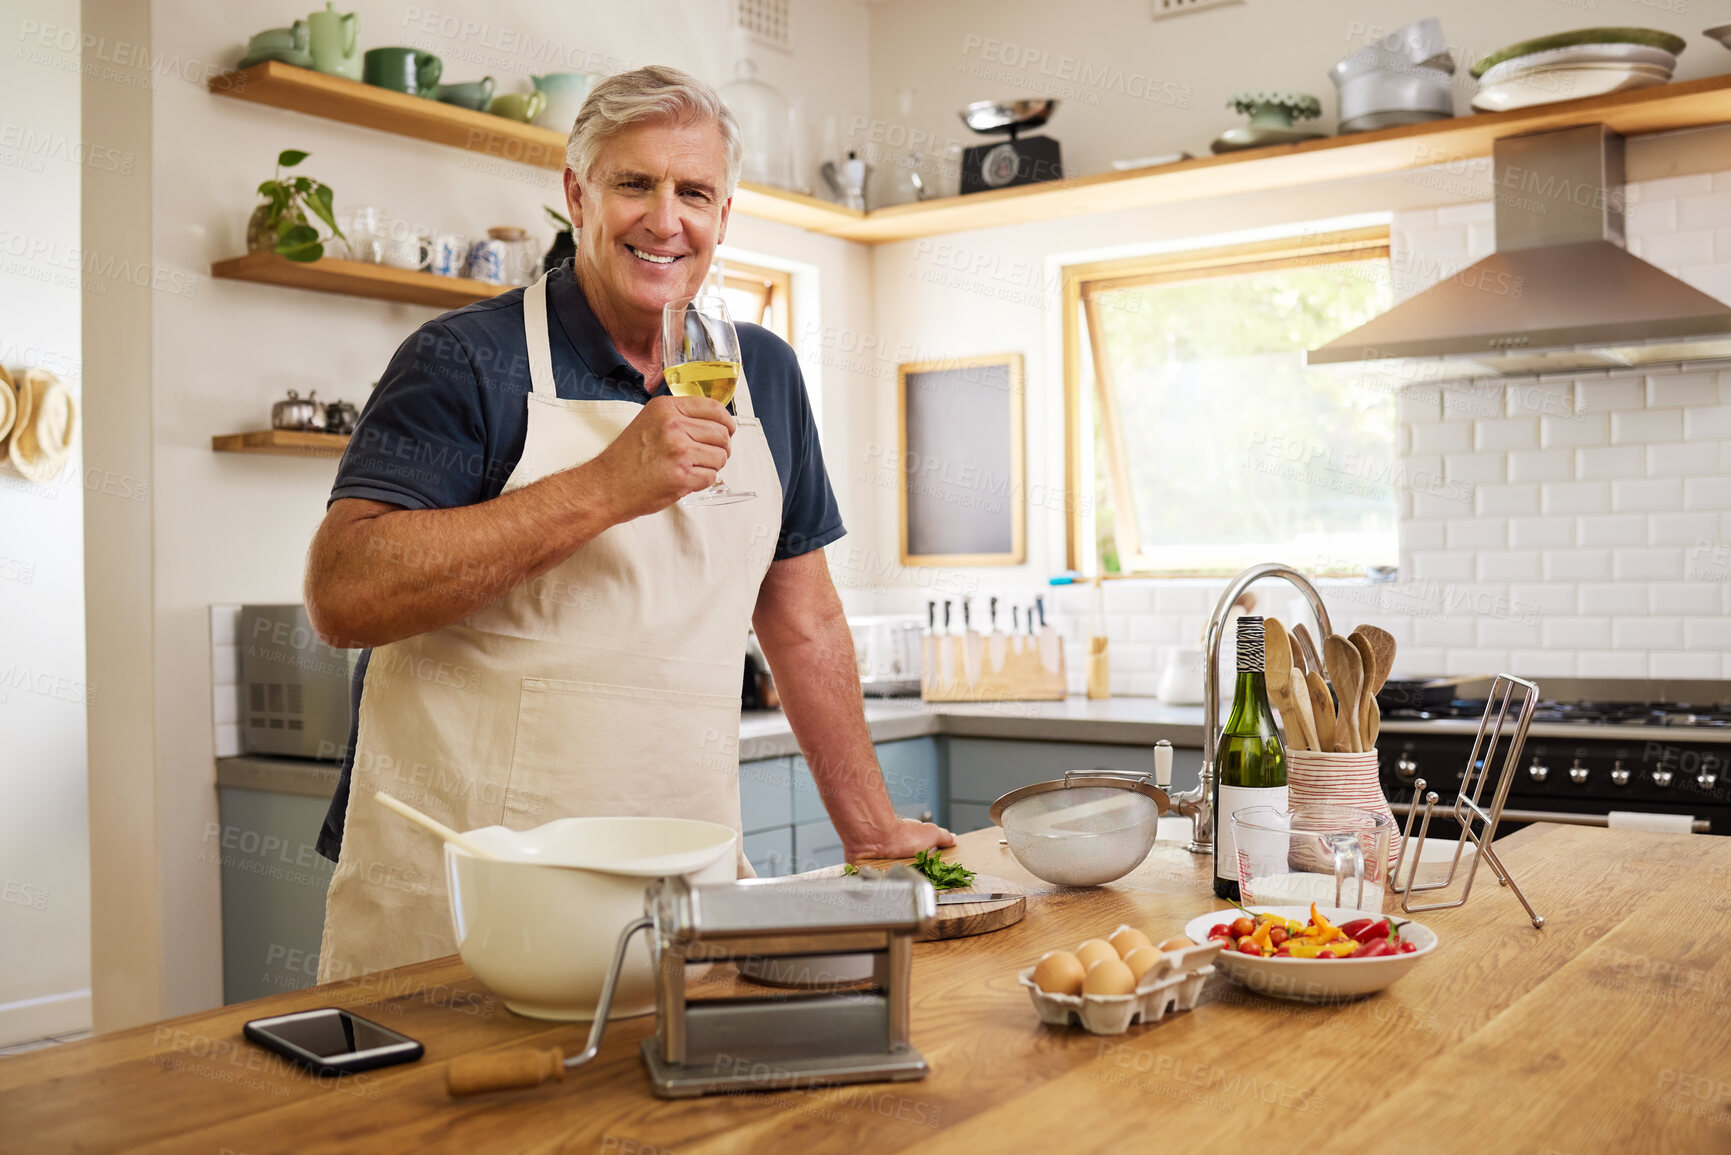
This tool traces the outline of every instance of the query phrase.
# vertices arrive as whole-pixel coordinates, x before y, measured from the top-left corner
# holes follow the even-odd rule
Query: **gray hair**
[[[586,182],[605,142],[629,126],[645,122],[670,119],[680,123],[707,122],[715,124],[722,136],[726,161],[726,196],[731,196],[738,182],[742,164],[743,144],[737,119],[716,90],[707,83],[680,70],[660,65],[651,65],[602,79],[590,90],[577,115],[567,143],[567,166]]]

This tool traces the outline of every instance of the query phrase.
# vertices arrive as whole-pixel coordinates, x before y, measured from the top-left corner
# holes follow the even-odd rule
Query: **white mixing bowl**
[[[564,818],[523,833],[497,826],[468,831],[464,835],[503,860],[479,860],[447,843],[445,857],[455,938],[465,965],[515,1012],[532,1018],[573,1021],[592,1019],[619,934],[626,925],[644,914],[644,890],[655,878],[677,874],[696,882],[730,881],[736,877],[736,834],[730,827],[700,820],[641,817]],[[639,934],[629,948],[609,1016],[619,1018],[649,1013],[654,1009],[652,969],[646,940]]]

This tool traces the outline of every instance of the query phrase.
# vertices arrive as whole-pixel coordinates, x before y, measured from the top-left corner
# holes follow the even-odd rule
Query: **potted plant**
[[[248,221],[246,237],[248,252],[270,251],[300,262],[317,261],[323,254],[322,238],[309,220],[308,211],[327,224],[336,237],[346,239],[336,223],[332,209],[333,193],[329,186],[303,175],[284,180],[281,170],[299,165],[310,154],[292,149],[279,153],[276,177],[260,184],[257,191],[266,200],[256,207]]]
[[[544,210],[557,229],[554,240],[543,259],[543,271],[550,271],[575,253],[575,231],[571,220],[551,206],[544,206]]]

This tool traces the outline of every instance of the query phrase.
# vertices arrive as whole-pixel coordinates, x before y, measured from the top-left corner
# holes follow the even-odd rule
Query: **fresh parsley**
[[[940,848],[934,848],[916,853],[912,866],[928,879],[936,890],[963,888],[972,885],[976,874],[960,864],[942,861]],[[856,875],[861,872],[855,864],[843,864],[843,875]]]

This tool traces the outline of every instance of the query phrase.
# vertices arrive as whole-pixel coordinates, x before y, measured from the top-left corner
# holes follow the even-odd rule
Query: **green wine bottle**
[[[1230,714],[1217,745],[1213,807],[1214,821],[1214,892],[1218,898],[1240,900],[1237,858],[1231,822],[1233,812],[1250,806],[1272,806],[1281,811],[1288,809],[1286,765],[1278,729],[1267,695],[1264,672],[1264,626],[1262,617],[1246,615],[1237,619],[1235,692]]]

